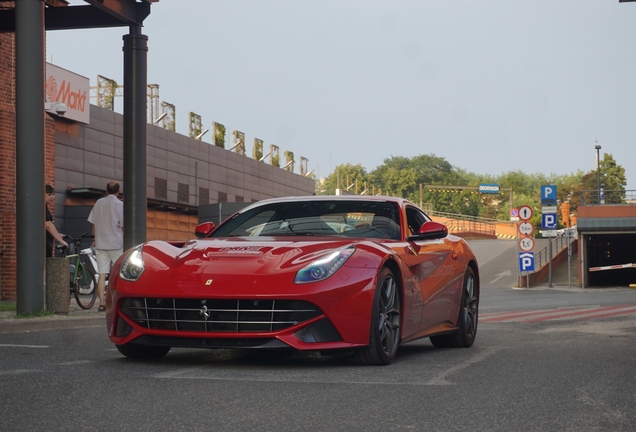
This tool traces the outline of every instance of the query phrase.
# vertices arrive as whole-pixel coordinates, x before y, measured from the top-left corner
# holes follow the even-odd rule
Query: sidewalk
[[[7,333],[14,333],[58,329],[63,329],[93,327],[101,327],[106,328],[105,321],[105,312],[98,312],[98,302],[89,310],[80,309],[75,300],[71,299],[68,315],[56,314],[43,317],[23,318],[16,318],[16,311],[0,312],[0,334]]]

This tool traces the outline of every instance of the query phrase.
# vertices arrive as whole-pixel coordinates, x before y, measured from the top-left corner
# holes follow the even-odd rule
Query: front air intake
[[[275,332],[301,323],[321,315],[322,311],[310,302],[290,300],[240,300],[148,298],[125,298],[121,304],[121,312],[139,326],[150,329],[190,332]]]

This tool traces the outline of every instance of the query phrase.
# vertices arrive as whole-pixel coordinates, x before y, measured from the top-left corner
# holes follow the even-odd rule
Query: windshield
[[[238,215],[220,226],[213,232],[212,237],[246,236],[339,236],[365,238],[400,239],[399,210],[397,203],[391,202],[357,201],[337,201],[306,201],[273,203],[259,206]]]

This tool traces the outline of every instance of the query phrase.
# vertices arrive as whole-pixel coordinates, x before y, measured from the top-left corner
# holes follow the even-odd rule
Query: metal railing
[[[496,232],[495,225],[491,223],[478,222],[474,221],[462,220],[452,220],[445,223],[449,231],[461,231],[495,236]]]
[[[428,215],[453,219],[445,223],[449,231],[457,233],[459,231],[496,236],[496,224],[503,222],[496,219],[467,215],[463,215],[452,213],[432,211]]]
[[[426,212],[431,216],[443,217],[453,219],[458,219],[477,222],[494,224],[499,223],[509,223],[509,221],[504,220],[500,220],[492,218],[487,218],[476,216],[436,211],[430,211]]]
[[[538,252],[535,253],[534,257],[535,271],[537,271],[550,261],[550,243],[552,246],[551,255],[553,259],[559,252],[568,247],[568,244],[572,242],[577,236],[571,230],[565,230],[564,235],[552,238],[550,238],[549,244],[544,247]]]
[[[580,205],[584,206],[587,205],[605,205],[609,204],[614,205],[636,205],[636,190],[603,190],[586,190],[580,191]]]

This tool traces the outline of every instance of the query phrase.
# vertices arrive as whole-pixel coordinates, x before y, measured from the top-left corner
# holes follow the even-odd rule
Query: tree
[[[620,203],[624,201],[625,195],[625,187],[627,183],[625,176],[625,170],[622,166],[617,164],[611,153],[605,153],[599,163],[600,182],[610,202],[615,203]],[[596,170],[592,170],[582,176],[580,181],[578,199],[582,198],[589,203],[598,203],[598,174]],[[575,207],[578,207],[578,201]]]
[[[358,189],[357,193],[361,192],[365,182],[369,182],[369,176],[365,168],[360,164],[353,165],[348,163],[346,164],[338,165],[333,173],[326,177],[326,178],[322,184],[320,194],[334,195],[337,188],[351,192],[356,193],[355,187],[357,182],[359,191]]]

